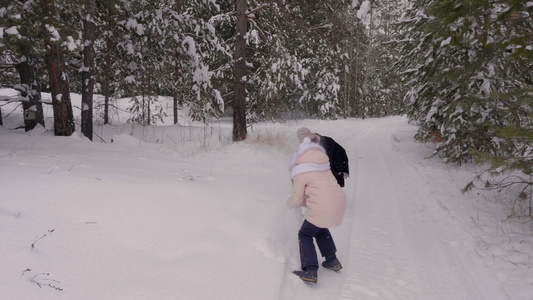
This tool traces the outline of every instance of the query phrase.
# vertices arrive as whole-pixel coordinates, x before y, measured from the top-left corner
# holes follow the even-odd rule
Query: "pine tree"
[[[283,7],[279,7],[276,3],[271,3],[263,1],[250,1],[254,6],[250,8],[249,19],[250,27],[247,42],[247,63],[249,70],[246,83],[247,94],[247,122],[252,123],[263,120],[281,120],[280,111],[286,111],[290,109],[290,100],[299,98],[303,90],[302,81],[304,77],[302,73],[302,66],[298,58],[290,49],[291,37],[289,28],[294,26]]]
[[[106,1],[97,1],[96,14],[98,19],[102,25],[96,27],[97,32],[96,36],[98,41],[95,44],[95,84],[98,92],[104,96],[104,104],[94,108],[99,112],[104,124],[110,124],[110,114],[109,109],[112,104],[113,100],[123,93],[121,86],[124,85],[124,81],[120,80],[121,76],[126,68],[123,66],[125,54],[119,46],[124,44],[125,36],[119,22],[124,14],[124,8],[120,0],[110,0]]]
[[[345,1],[292,1],[279,7],[289,25],[283,26],[284,45],[291,56],[292,74],[288,74],[294,84],[289,87],[297,87],[290,95],[290,100],[289,110],[304,109],[306,113],[321,118],[336,118],[343,113],[341,94],[341,76],[344,75],[346,59],[346,50],[343,46],[345,41],[349,36],[349,25],[344,13],[352,9],[351,2]]]
[[[405,107],[402,95],[404,94],[403,87],[400,83],[399,74],[392,68],[395,61],[399,60],[399,55],[394,45],[394,41],[398,39],[400,34],[398,27],[394,25],[398,22],[406,6],[396,0],[381,0],[375,2],[365,20],[368,20],[368,42],[364,43],[367,45],[364,83],[366,83],[364,90],[366,94],[364,106],[366,108],[365,115],[372,117],[381,117],[389,115],[404,113]]]
[[[508,77],[509,64],[504,51],[499,45],[498,38],[501,36],[494,17],[503,7],[491,1],[463,1],[441,0],[421,7],[426,7],[424,11],[418,10],[416,18],[410,18],[418,23],[404,40],[411,39],[413,48],[404,47],[404,53],[414,48],[413,54],[423,63],[413,62],[404,69],[414,75],[409,78],[411,86],[410,96],[412,105],[408,115],[421,123],[418,138],[425,140],[437,135],[440,143],[437,151],[451,161],[460,163],[472,158],[472,150],[484,153],[495,153],[508,150],[499,144],[490,125],[503,122],[502,113],[505,109],[500,99],[493,96],[498,92],[504,92],[517,84]],[[428,4],[424,1],[417,4]]]
[[[533,184],[533,120],[533,36],[532,7],[521,1],[514,1],[500,7],[495,14],[494,28],[498,28],[496,39],[498,47],[505,57],[506,67],[503,75],[508,83],[504,88],[498,89],[491,95],[502,107],[499,111],[499,122],[491,122],[486,125],[495,133],[493,138],[498,144],[500,151],[485,153],[487,152],[475,151],[476,158],[484,162],[490,162],[489,167],[475,179],[482,181],[485,188],[504,190],[514,193],[515,197],[513,206],[514,214],[533,216],[531,202],[523,207],[524,200],[531,199],[531,188]],[[467,187],[472,187],[473,183]]]
[[[223,107],[222,99],[212,83],[213,72],[210,68],[213,59],[222,48],[209,18],[219,8],[211,1],[203,0],[180,2],[171,0],[147,1],[123,1],[124,14],[118,22],[119,26],[126,30],[122,33],[125,38],[117,45],[126,54],[121,58],[127,62],[123,63],[122,76],[129,85],[128,93],[132,96],[130,110],[134,115],[132,121],[148,124],[163,117],[162,107],[156,95],[169,95],[175,99],[175,120],[177,121],[177,105],[187,105],[191,116],[197,120],[205,120],[210,116],[217,116]]]
[[[132,95],[129,110],[133,114],[128,121],[145,125],[150,125],[157,118],[161,118],[161,108],[158,104],[156,84],[155,78],[158,73],[159,62],[163,54],[165,44],[161,42],[160,22],[162,17],[160,13],[157,9],[160,1],[137,0],[124,2],[126,17],[118,23],[125,29],[124,34],[126,38],[121,46],[126,54],[125,58],[127,61],[124,80],[130,85]]]
[[[168,48],[175,51],[166,54],[163,59],[163,69],[162,86],[166,87],[175,99],[175,111],[177,112],[177,105],[187,105],[191,117],[196,120],[206,121],[210,117],[218,117],[224,109],[224,104],[219,91],[214,84],[216,77],[215,70],[219,68],[217,64],[217,58],[227,56],[227,49],[217,34],[213,17],[220,13],[220,7],[211,1],[201,0],[195,1],[178,2],[170,1],[163,13],[168,22],[165,26],[167,33],[165,42]]]
[[[435,0],[415,0],[402,16],[398,24],[399,28],[403,34],[396,42],[399,55],[398,59],[394,67],[397,73],[401,75],[402,84],[406,90],[405,100],[408,105],[407,114],[410,119],[418,123],[419,129],[416,136],[418,140],[426,141],[435,136],[440,140],[440,127],[438,122],[442,119],[440,111],[441,108],[440,101],[433,103],[434,97],[437,93],[433,81],[432,76],[437,73],[437,67],[433,64],[435,57],[432,32],[425,29],[430,19],[424,10],[435,2]]]
[[[94,48],[96,24],[95,25],[96,9],[96,5],[95,0],[85,0],[85,9],[86,15],[83,24],[84,35],[83,52],[82,83],[81,131],[84,136],[91,140],[93,137],[93,104],[94,82],[94,60],[95,52]]]
[[[4,70],[13,69],[17,71],[18,75],[18,79],[14,78],[15,72],[1,72],[4,74],[12,74],[11,79],[7,75],[3,81],[3,87],[11,87],[18,90],[21,94],[22,110],[34,116],[32,119],[24,118],[24,127],[27,132],[32,129],[38,124],[44,125],[44,120],[41,97],[41,81],[38,72],[38,67],[39,61],[38,56],[40,52],[36,45],[40,44],[36,37],[36,33],[40,31],[36,24],[38,19],[37,14],[27,7],[21,2],[4,1],[0,7],[4,8],[0,14],[0,27],[3,34],[0,40],[0,52],[2,52],[0,59],[0,64]]]
[[[364,108],[365,106],[362,98],[363,92],[362,88],[366,72],[365,71],[366,62],[365,58],[367,55],[370,43],[369,42],[368,32],[362,21],[357,15],[357,9],[345,11],[342,17],[347,24],[347,35],[342,42],[343,52],[341,56],[341,75],[340,77],[341,91],[342,113],[344,117],[359,117],[364,118],[366,113]]]
[[[247,14],[248,6],[247,0],[236,0],[236,33],[235,40],[234,63],[234,87],[233,120],[233,135],[232,139],[234,142],[245,140],[247,135],[246,118],[246,77],[247,73],[246,50],[246,42],[248,18]]]
[[[439,145],[436,151],[448,161],[459,163],[475,158],[490,163],[490,167],[476,178],[484,183],[485,188],[508,189],[518,191],[515,204],[528,197],[532,183],[531,149],[533,145],[532,134],[532,81],[533,61],[531,9],[524,1],[466,1],[437,0],[433,1],[415,1],[413,8],[404,18],[406,24],[411,24],[403,39],[406,43],[402,49],[403,57],[417,57],[418,61],[407,60],[403,62],[406,83],[410,86],[409,96],[412,104],[408,116],[419,123],[418,139],[426,140],[432,137]],[[473,188],[474,181],[465,188]],[[514,176],[501,177],[510,174]]]

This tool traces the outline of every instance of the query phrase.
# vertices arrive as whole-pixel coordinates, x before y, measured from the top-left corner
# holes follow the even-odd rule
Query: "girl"
[[[291,178],[293,182],[293,193],[286,203],[291,207],[306,206],[305,220],[298,234],[301,265],[302,270],[293,272],[303,280],[310,283],[317,283],[318,260],[313,238],[315,238],[320,251],[325,260],[321,265],[325,268],[337,271],[343,268],[336,256],[336,248],[328,228],[340,226],[346,207],[346,196],[330,170],[328,157],[324,148],[306,137],[299,146],[290,163]]]

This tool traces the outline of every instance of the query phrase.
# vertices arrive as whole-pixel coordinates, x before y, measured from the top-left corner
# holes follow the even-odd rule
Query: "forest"
[[[176,107],[186,105],[195,119],[204,120],[234,109],[236,99],[234,73],[240,61],[244,64],[245,90],[245,114],[247,124],[260,120],[282,120],[284,112],[301,111],[306,115],[320,118],[367,117],[381,116],[400,112],[403,106],[400,94],[396,93],[398,81],[389,79],[394,58],[384,52],[383,44],[393,36],[392,21],[399,18],[401,7],[393,7],[395,1],[389,1],[379,12],[388,15],[379,22],[371,20],[368,29],[357,15],[362,5],[346,1],[225,1],[195,0],[191,1],[3,1],[2,18],[2,86],[15,87],[32,80],[20,78],[20,64],[27,64],[34,74],[24,75],[36,78],[41,90],[54,92],[54,84],[50,69],[57,68],[65,74],[64,88],[72,92],[102,94],[109,98],[131,97],[132,122],[149,125],[162,115],[157,96],[173,96]],[[237,33],[238,12],[236,3],[244,3],[244,31]],[[244,37],[245,51],[241,52],[236,48],[240,37]],[[27,108],[38,101],[30,98]],[[21,56],[31,58],[22,63]],[[370,34],[375,35],[375,41],[370,41]],[[51,61],[52,55],[59,59]],[[381,34],[371,34],[371,30]]]
[[[533,110],[533,1],[521,0],[335,0],[331,1],[239,0],[83,0],[0,0],[0,88],[15,88],[21,96],[0,99],[0,127],[2,123],[2,106],[10,101],[20,103],[24,112],[24,127],[26,132],[43,123],[42,105],[52,105],[54,110],[54,131],[56,135],[69,135],[76,130],[72,110],[81,109],[80,132],[92,140],[94,111],[102,114],[103,123],[107,123],[109,109],[117,98],[130,98],[130,123],[150,125],[164,114],[158,97],[173,97],[174,123],[178,123],[178,108],[186,106],[194,119],[205,122],[228,114],[233,117],[233,141],[245,140],[247,126],[259,121],[283,122],[284,118],[305,117],[324,119],[357,118],[376,118],[391,115],[405,115],[418,126],[417,141],[437,143],[436,152],[445,162],[459,164],[471,161],[486,163],[489,167],[464,189],[471,189],[479,182],[486,188],[512,188],[518,199],[531,199],[533,180]],[[82,107],[73,109],[69,98],[70,93],[82,94]],[[93,106],[93,94],[105,96],[103,107]],[[51,101],[41,99],[41,92],[51,92]]]

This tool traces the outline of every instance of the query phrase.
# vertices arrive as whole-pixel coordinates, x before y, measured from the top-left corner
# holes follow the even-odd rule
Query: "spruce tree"
[[[497,97],[498,93],[505,93],[522,84],[512,77],[513,69],[500,42],[503,35],[496,18],[498,13],[505,10],[505,6],[491,1],[465,1],[439,0],[416,12],[415,17],[409,18],[419,23],[406,36],[404,40],[410,39],[412,47],[403,47],[404,55],[411,49],[421,63],[414,61],[406,64],[405,73],[411,73],[407,82],[412,86],[409,95],[412,101],[409,116],[420,123],[419,138],[424,141],[434,136],[439,143],[438,152],[450,161],[461,163],[472,158],[473,151],[496,154],[508,151],[510,145],[503,145],[495,133],[493,125],[506,123],[503,116],[507,106],[502,98]]]
[[[497,45],[500,50],[505,56],[506,68],[503,75],[509,83],[505,89],[499,89],[491,95],[503,108],[499,110],[500,121],[487,124],[494,133],[494,139],[498,144],[500,151],[490,153],[475,151],[476,158],[480,161],[489,163],[489,167],[475,178],[483,183],[483,187],[492,189],[505,190],[514,194],[513,214],[533,216],[531,203],[523,205],[527,199],[531,199],[531,188],[533,184],[533,123],[533,36],[532,7],[521,1],[515,1],[502,6],[495,14],[494,27],[498,28]],[[472,181],[468,188],[474,186]]]

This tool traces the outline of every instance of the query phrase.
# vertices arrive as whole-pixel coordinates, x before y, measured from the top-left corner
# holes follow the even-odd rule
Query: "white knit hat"
[[[305,137],[309,137],[312,140],[316,137],[315,134],[310,131],[311,130],[305,127],[301,127],[303,128],[298,129],[297,133],[297,137],[300,143],[302,143]]]

